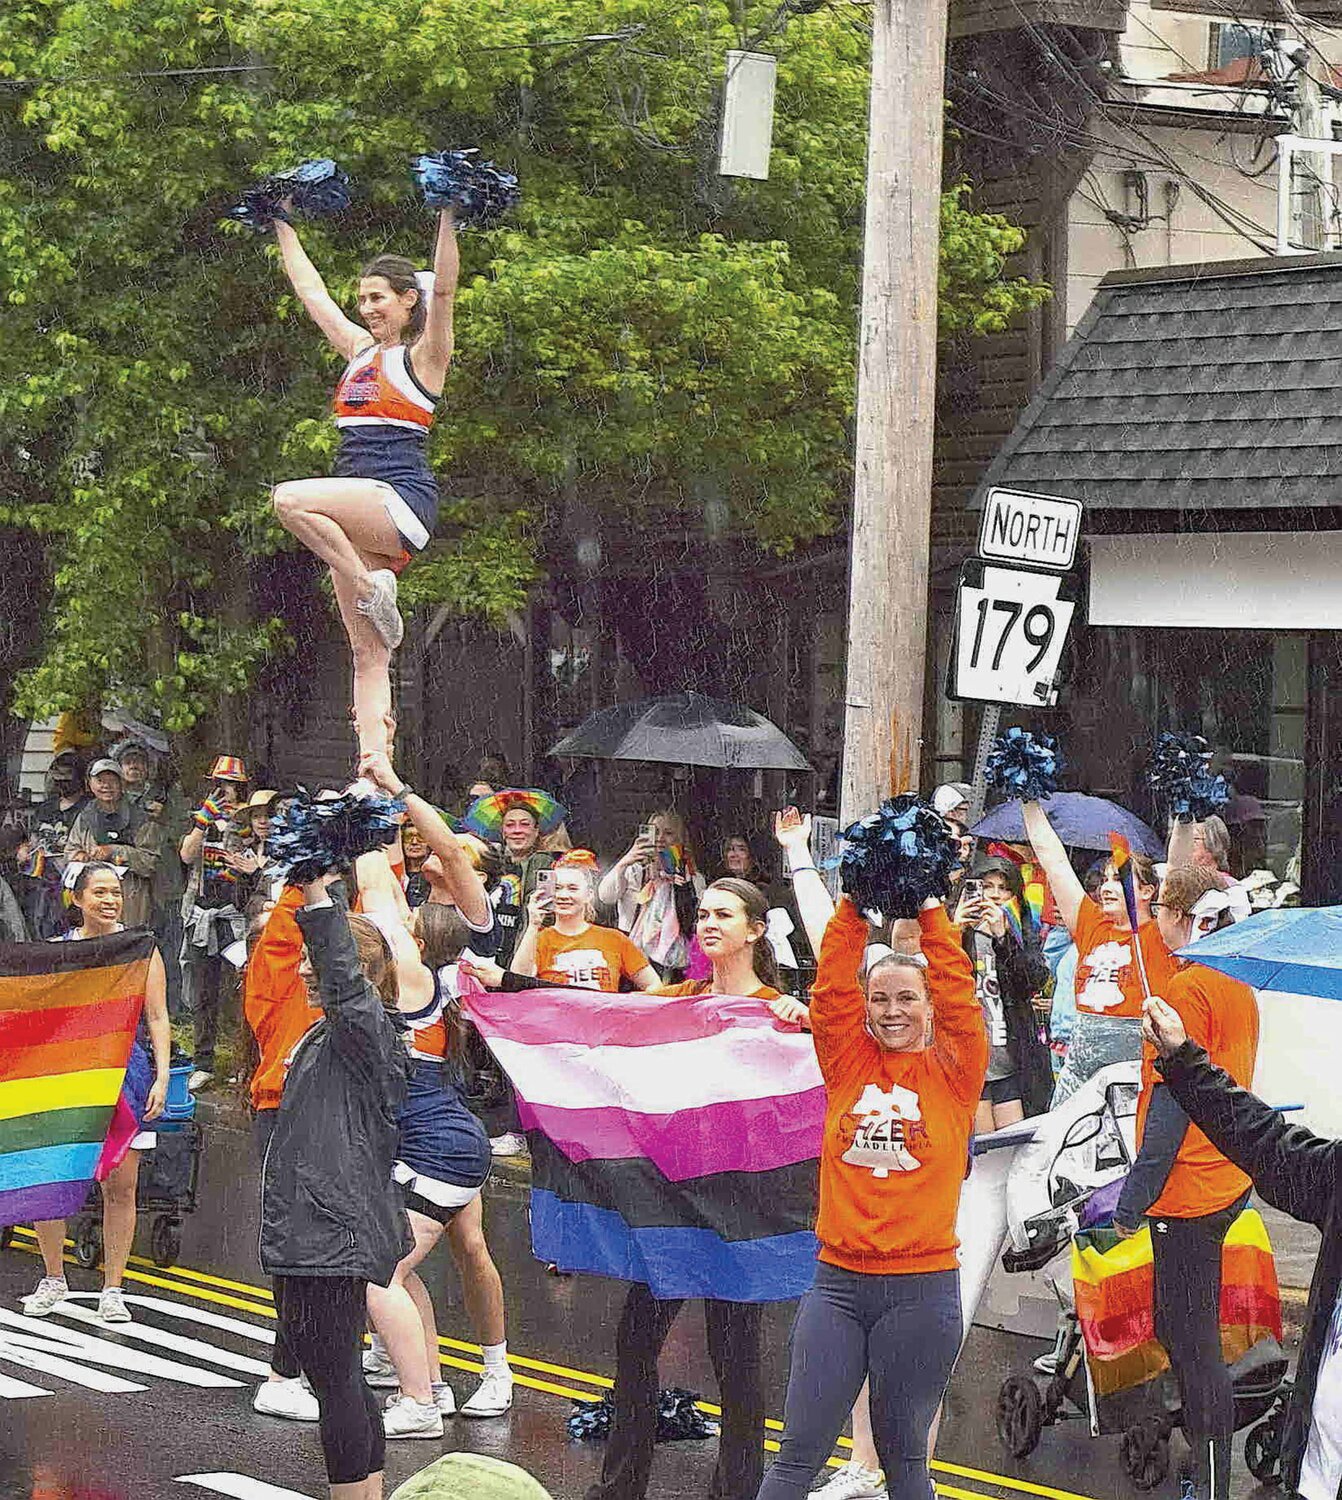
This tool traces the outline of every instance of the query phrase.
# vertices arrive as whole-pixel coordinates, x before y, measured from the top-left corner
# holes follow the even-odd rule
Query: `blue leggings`
[[[790,1372],[781,1451],[764,1478],[757,1500],[783,1500],[807,1495],[813,1480],[831,1454],[865,1378],[869,1378],[873,1432],[891,1500],[931,1500],[933,1493],[927,1466],[927,1435],[950,1377],[961,1342],[959,1275],[956,1270],[898,1275],[861,1274],[819,1262],[813,1287],[802,1297],[792,1332]]]

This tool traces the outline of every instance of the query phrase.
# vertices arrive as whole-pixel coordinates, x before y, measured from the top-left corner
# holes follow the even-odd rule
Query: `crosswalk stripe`
[[[105,1393],[131,1393],[143,1391],[146,1387],[100,1370],[26,1346],[26,1341],[20,1342],[21,1337],[0,1332],[0,1361],[65,1379],[85,1388]]]
[[[175,1482],[191,1484],[235,1500],[311,1500],[300,1492],[274,1485],[239,1474],[227,1472],[179,1476]]]
[[[219,1389],[238,1388],[240,1382],[211,1370],[203,1370],[42,1320],[34,1319],[0,1308],[0,1354],[16,1345],[21,1349],[71,1360],[86,1361],[137,1374],[152,1375],[184,1385]]]
[[[268,1363],[215,1346],[204,1341],[172,1333],[141,1321],[119,1325],[115,1329],[117,1337],[149,1344],[248,1375],[265,1376],[270,1372]],[[97,1293],[73,1293],[55,1309],[54,1317],[69,1318],[100,1329],[105,1327],[91,1308],[80,1306],[75,1299],[97,1300]],[[145,1299],[126,1297],[127,1303],[134,1306]]]
[[[127,1294],[126,1300],[129,1305],[148,1309],[203,1326],[234,1334],[268,1346],[275,1342],[275,1334],[272,1328],[250,1323],[186,1303],[146,1294]],[[181,1288],[185,1294],[195,1289]]]
[[[5,1400],[20,1399],[52,1395],[53,1393],[43,1388],[35,1386],[11,1377],[0,1374],[0,1398]]]

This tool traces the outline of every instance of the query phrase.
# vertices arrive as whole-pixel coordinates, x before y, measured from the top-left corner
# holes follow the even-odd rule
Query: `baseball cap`
[[[105,756],[94,761],[90,767],[88,773],[90,778],[105,772],[111,772],[122,778],[122,770],[119,762],[109,757]]]
[[[936,812],[944,817],[969,800],[972,788],[967,783],[948,783],[937,787],[932,796],[932,804]]]

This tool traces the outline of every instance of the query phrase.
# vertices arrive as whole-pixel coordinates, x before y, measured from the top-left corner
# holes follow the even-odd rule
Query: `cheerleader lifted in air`
[[[453,311],[460,264],[453,207],[440,208],[432,275],[418,274],[409,259],[381,254],[364,267],[358,286],[359,323],[348,318],[330,294],[288,218],[278,213],[273,223],[285,271],[302,304],[332,346],[348,361],[333,396],[339,443],[333,477],[281,482],[272,490],[275,513],[285,528],[328,566],[353,659],[353,707],[360,754],[388,750],[386,722],[391,712],[390,658],[403,636],[403,622],[397,606],[397,573],[429,542],[438,514],[438,487],[426,460],[427,438],[453,352]]]

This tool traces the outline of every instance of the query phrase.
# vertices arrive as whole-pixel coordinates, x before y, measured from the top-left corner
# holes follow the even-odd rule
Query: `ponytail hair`
[[[762,985],[781,991],[780,977],[775,956],[767,935],[768,900],[763,891],[750,881],[728,876],[716,880],[706,888],[705,893],[712,890],[724,891],[740,900],[749,923],[765,925],[766,930],[753,945],[752,959],[755,975]]]

